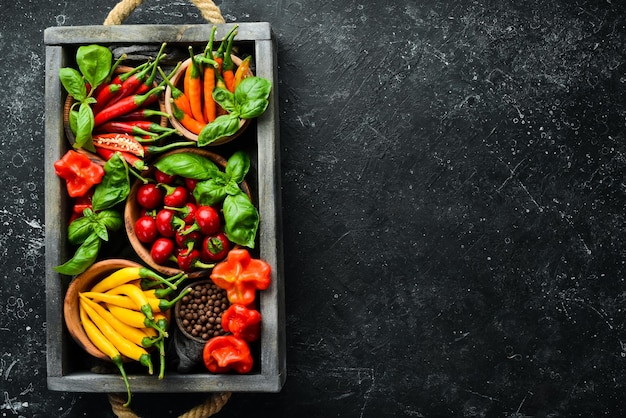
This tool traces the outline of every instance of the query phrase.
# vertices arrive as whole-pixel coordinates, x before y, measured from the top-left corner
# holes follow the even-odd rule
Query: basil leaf
[[[91,85],[92,91],[103,82],[107,79],[112,65],[112,52],[107,48],[100,45],[88,45],[79,47],[76,54],[76,59],[78,67],[85,78]]]
[[[68,240],[71,244],[76,245],[82,244],[93,232],[93,224],[91,219],[87,216],[83,216],[78,218],[71,222],[68,228]]]
[[[120,213],[114,210],[104,210],[97,213],[96,216],[99,223],[105,226],[108,230],[113,231],[117,231],[122,227],[123,223],[123,219]]]
[[[205,180],[215,176],[221,172],[217,165],[207,158],[197,154],[182,152],[168,155],[155,162],[154,165],[157,169],[169,175],[178,175],[185,178],[190,178],[200,180]]]
[[[94,117],[92,109],[87,103],[83,102],[79,107],[78,116],[76,122],[76,135],[74,147],[77,148],[84,148],[90,151],[95,151],[92,141],[92,133],[94,126]]]
[[[121,154],[116,152],[111,159],[108,160],[104,167],[105,174],[101,183],[96,186],[92,200],[92,206],[94,211],[108,209],[125,200],[129,194],[130,190],[130,183],[127,165]]]
[[[76,101],[82,102],[87,96],[87,91],[84,80],[80,73],[76,69],[66,67],[59,70],[59,77],[61,82],[68,94],[72,96]]]
[[[75,110],[71,110],[69,114],[69,123],[71,131],[76,135],[78,123],[78,118],[79,112]]]
[[[80,245],[71,259],[59,266],[54,267],[55,271],[67,275],[76,275],[83,272],[94,263],[96,259],[101,246],[101,239],[97,234],[93,233]]]
[[[213,91],[212,95],[214,100],[224,109],[229,113],[233,113],[236,112],[235,99],[234,94],[228,90],[220,87],[216,87]]]
[[[238,184],[242,182],[245,176],[248,172],[250,167],[250,161],[249,156],[245,152],[240,150],[235,152],[228,160],[226,165],[225,172],[229,177],[233,181]]]
[[[238,184],[234,180],[230,180],[226,185],[224,189],[227,195],[235,195],[241,193],[242,191]]]
[[[224,231],[229,240],[237,244],[251,248],[255,247],[255,240],[259,223],[259,215],[257,210],[248,197],[243,192],[237,193],[239,194],[226,196],[223,203],[223,211],[225,222]]]
[[[102,240],[104,241],[108,241],[108,232],[106,226],[101,223],[97,222],[93,224],[93,230],[96,235]]]
[[[247,102],[263,99],[267,100],[271,91],[271,83],[269,80],[256,76],[248,77],[242,80],[235,90],[234,95],[236,103],[240,106]]]
[[[264,99],[253,99],[255,100],[250,100],[238,106],[238,112],[241,119],[250,119],[255,118],[263,114],[267,108],[269,104],[268,100]]]
[[[217,117],[213,122],[206,125],[200,132],[198,139],[198,146],[202,147],[211,143],[223,137],[230,136],[236,133],[239,128],[239,124],[240,120],[238,116],[234,114],[228,114]]]
[[[198,204],[203,205],[216,205],[222,202],[227,195],[226,189],[228,185],[228,181],[221,177],[211,178],[197,183],[195,189],[194,187],[193,195]]]

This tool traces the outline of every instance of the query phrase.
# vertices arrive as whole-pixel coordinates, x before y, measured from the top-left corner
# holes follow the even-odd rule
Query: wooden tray
[[[55,175],[53,165],[69,148],[63,125],[63,105],[66,95],[58,76],[60,67],[73,66],[76,49],[81,45],[96,44],[123,49],[131,46],[157,50],[163,42],[186,49],[189,44],[199,51],[207,44],[213,25],[132,25],[57,27],[45,29],[44,36],[46,50],[45,111],[45,215],[46,235],[45,239],[47,348],[47,383],[50,390],[77,392],[126,392],[119,373],[99,373],[93,359],[73,341],[64,325],[63,314],[63,300],[65,292],[72,278],[56,273],[53,268],[71,257],[72,252],[67,243],[67,224],[69,217],[69,200],[66,194],[64,181]],[[210,148],[214,152],[228,157],[235,149],[245,149],[251,157],[251,169],[246,179],[253,190],[253,199],[259,210],[260,220],[257,255],[272,265],[272,283],[269,289],[260,292],[260,310],[263,316],[261,341],[255,371],[245,375],[216,375],[208,373],[180,374],[172,370],[167,371],[162,381],[139,370],[134,374],[131,368],[129,374],[132,392],[279,392],[286,378],[285,352],[284,284],[282,256],[282,228],[280,208],[280,170],[276,55],[273,35],[269,23],[256,23],[239,23],[236,45],[253,55],[256,75],[269,79],[273,84],[269,107],[263,115],[252,123],[245,135],[229,144]],[[123,241],[108,250],[111,254],[101,254],[101,258],[119,256],[132,257],[132,250]],[[233,24],[219,24],[215,41],[222,40]]]

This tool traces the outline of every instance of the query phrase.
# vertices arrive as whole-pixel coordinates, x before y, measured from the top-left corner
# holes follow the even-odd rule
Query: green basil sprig
[[[66,90],[75,100],[69,115],[70,127],[75,135],[75,148],[84,148],[91,151],[95,151],[92,141],[92,132],[94,125],[94,116],[90,105],[96,102],[91,96],[97,87],[109,78],[112,68],[112,53],[108,48],[98,45],[85,45],[78,48],[76,55],[76,60],[79,70],[67,67],[59,69],[59,79]],[[86,83],[91,87],[88,92]]]
[[[224,231],[231,242],[254,249],[259,223],[259,214],[257,209],[239,186],[244,179],[250,168],[250,158],[244,151],[236,151],[228,160],[224,171],[222,171],[210,160],[197,154],[184,152],[168,155],[155,162],[153,166],[169,175],[176,175],[200,180],[196,185],[193,194],[198,204],[213,206],[221,204],[225,222]]]
[[[198,146],[202,147],[211,143],[223,137],[231,136],[236,133],[239,128],[241,120],[255,118],[263,114],[268,106],[268,101],[272,86],[269,80],[256,76],[252,76],[242,80],[233,93],[223,88],[215,88],[213,92],[213,99],[229,113],[218,117],[212,122],[207,124],[198,135]]]
[[[74,275],[82,273],[95,262],[103,241],[109,241],[108,231],[117,231],[123,226],[123,218],[119,212],[112,210],[106,210],[95,213],[92,209],[87,208],[83,212],[83,216],[74,220],[68,227],[68,241],[75,245],[79,245],[72,258],[63,264],[55,267],[56,271],[62,274],[69,275]]]

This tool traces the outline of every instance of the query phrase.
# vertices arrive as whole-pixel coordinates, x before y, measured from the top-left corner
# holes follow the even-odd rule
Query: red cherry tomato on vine
[[[137,203],[144,208],[149,210],[154,209],[161,205],[163,201],[164,192],[157,185],[153,183],[142,184],[137,190],[136,199]]]

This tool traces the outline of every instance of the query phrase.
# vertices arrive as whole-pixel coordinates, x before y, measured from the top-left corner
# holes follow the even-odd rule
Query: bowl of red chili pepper
[[[229,160],[208,150],[195,148],[180,148],[159,156],[142,175],[143,179],[138,179],[132,186],[126,203],[124,217],[125,227],[129,241],[136,254],[149,266],[163,274],[171,276],[183,272],[194,278],[206,276],[215,263],[225,258],[229,250],[236,246],[225,234],[226,223],[223,213],[223,202],[215,199],[215,185],[213,180],[217,177],[223,178]],[[238,184],[245,201],[251,201],[251,192],[246,182],[242,178]]]
[[[95,101],[91,106],[94,117],[94,126],[92,132],[92,139],[97,155],[106,161],[114,151],[122,152],[128,162],[134,165],[139,160],[143,159],[144,149],[142,143],[137,141],[135,137],[144,137],[146,144],[151,138],[157,140],[176,131],[168,126],[168,117],[162,97],[150,88],[156,88],[158,84],[152,75],[156,75],[156,67],[152,67],[147,64],[157,65],[155,61],[134,67],[118,65],[113,72],[114,76],[110,81],[99,86],[92,94]],[[76,141],[75,127],[78,111],[75,107],[76,102],[72,96],[68,95],[65,100],[63,116],[65,135],[72,146]]]

